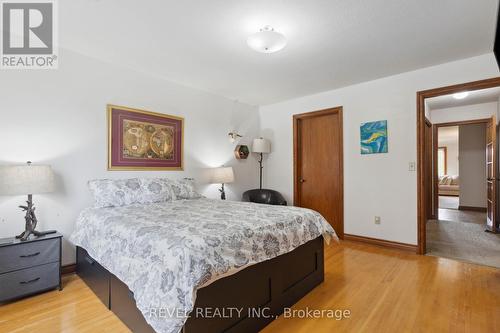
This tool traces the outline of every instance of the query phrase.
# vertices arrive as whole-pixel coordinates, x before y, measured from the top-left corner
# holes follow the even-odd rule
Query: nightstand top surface
[[[24,244],[24,243],[28,243],[40,241],[51,239],[59,238],[63,237],[63,235],[57,232],[55,233],[49,234],[39,237],[30,237],[28,240],[24,241],[19,240],[21,239],[17,239],[14,237],[4,238],[0,238],[0,247],[1,247]]]

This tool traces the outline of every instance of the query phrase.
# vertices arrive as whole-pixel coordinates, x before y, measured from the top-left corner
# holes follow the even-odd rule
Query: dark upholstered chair
[[[287,205],[286,201],[280,193],[276,191],[268,189],[252,189],[254,190],[249,190],[243,193],[242,201],[273,205]]]

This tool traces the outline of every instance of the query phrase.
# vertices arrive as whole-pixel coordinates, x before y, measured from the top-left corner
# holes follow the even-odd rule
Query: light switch
[[[416,162],[409,162],[409,171],[416,171]]]

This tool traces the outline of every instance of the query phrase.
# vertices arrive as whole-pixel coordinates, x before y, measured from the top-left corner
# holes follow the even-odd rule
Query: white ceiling
[[[453,97],[453,94],[440,96],[426,99],[426,106],[430,111],[434,110],[447,108],[461,106],[480,104],[484,103],[493,102],[498,102],[500,95],[500,87],[493,88],[485,89],[482,90],[470,91],[468,96],[464,99],[458,100]]]
[[[80,53],[156,75],[189,86],[198,88],[255,105],[261,105],[319,92],[415,69],[491,52],[493,45],[498,0],[254,0],[151,0],[147,1],[127,0],[59,0],[60,34],[60,46]],[[288,37],[288,46],[276,54],[260,54],[246,47],[246,37],[265,25],[270,25]]]

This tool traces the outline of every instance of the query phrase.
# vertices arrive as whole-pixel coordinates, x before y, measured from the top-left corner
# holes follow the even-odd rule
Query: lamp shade
[[[252,148],[252,152],[257,153],[270,153],[271,151],[271,146],[270,141],[267,140],[263,138],[258,138],[253,140]]]
[[[231,167],[218,167],[220,168],[216,168],[212,169],[211,183],[218,184],[228,183],[232,183],[234,181],[234,177],[233,168]]]
[[[0,195],[20,195],[35,194],[53,192],[54,190],[54,175],[50,166],[46,165],[23,165],[19,166],[0,166]]]

